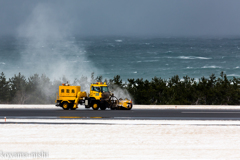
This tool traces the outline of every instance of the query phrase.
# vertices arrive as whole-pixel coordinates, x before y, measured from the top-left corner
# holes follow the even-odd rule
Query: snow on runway
[[[34,123],[41,124],[89,124],[116,125],[217,125],[224,126],[222,125],[235,126],[240,126],[240,121],[238,120],[126,120],[112,120],[114,119],[107,120],[99,118],[91,119],[75,119],[73,116],[72,119],[6,119],[7,124],[8,123],[14,123],[19,124],[23,123],[28,124]],[[0,119],[0,123],[5,123],[5,119]]]
[[[72,159],[76,160],[81,159],[139,159],[137,160],[145,159],[208,159],[240,159],[240,141],[239,137],[240,129],[240,121],[236,120],[143,120],[120,120],[118,119],[114,120],[104,119],[96,117],[93,119],[81,119],[77,117],[67,117],[59,119],[27,119],[23,117],[22,119],[12,119],[7,115],[6,124],[3,118],[0,121],[0,160],[3,159],[2,153],[8,153],[25,152],[29,153],[36,152],[40,152],[49,153],[47,159]],[[210,106],[136,106],[137,109],[148,109],[153,108],[164,109],[168,108],[173,109],[188,109],[192,107],[196,109],[202,108],[206,109]],[[0,108],[38,108],[47,109],[55,108],[55,105],[0,105]],[[216,109],[238,109],[240,106],[212,106],[210,107]],[[186,110],[183,114],[195,114],[195,110],[190,112]],[[219,111],[209,111],[209,113],[214,113],[218,114]],[[236,113],[235,111],[226,111],[226,113]]]
[[[120,124],[110,125],[99,124],[101,125],[87,124],[83,125],[79,124],[0,124],[0,151],[5,152],[37,152],[41,151],[48,152],[49,156],[48,159],[240,159],[240,141],[239,136],[240,130],[240,126],[204,126],[183,124],[179,125],[174,124],[170,125],[157,124],[153,125],[135,125],[133,123],[129,125]]]

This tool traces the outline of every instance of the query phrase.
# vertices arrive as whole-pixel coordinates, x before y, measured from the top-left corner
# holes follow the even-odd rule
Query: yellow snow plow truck
[[[81,86],[70,86],[67,82],[66,84],[62,84],[62,86],[59,86],[59,93],[56,94],[56,101],[55,99],[56,106],[61,107],[65,110],[74,110],[78,108],[78,104],[83,105],[85,105],[85,108],[91,108],[94,110],[98,110],[99,108],[102,110],[106,110],[104,109],[109,108],[112,110],[119,109],[119,110],[123,109],[127,110],[131,110],[133,105],[131,100],[127,99],[127,98],[123,100],[123,99],[115,97],[114,94],[109,91],[106,83],[98,82],[90,85],[90,92],[88,95],[86,92],[82,92],[81,90]]]

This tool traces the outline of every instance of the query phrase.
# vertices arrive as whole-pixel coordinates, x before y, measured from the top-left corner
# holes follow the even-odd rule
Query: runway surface
[[[106,119],[128,119],[161,120],[240,120],[240,110],[215,110],[209,109],[205,110],[177,109],[144,109],[122,110],[97,110],[97,111],[90,109],[64,110],[60,108],[54,109],[0,109],[0,117],[1,119],[5,117],[9,119],[66,119],[70,118],[83,119],[95,119],[99,118]]]

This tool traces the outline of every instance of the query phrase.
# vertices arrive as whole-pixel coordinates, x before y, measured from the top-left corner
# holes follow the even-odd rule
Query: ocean
[[[110,37],[70,37],[58,39],[40,39],[36,38],[32,39],[17,38],[11,37],[0,37],[0,71],[5,73],[8,78],[20,72],[27,77],[36,73],[41,74],[45,74],[52,79],[57,79],[64,75],[71,79],[83,76],[89,77],[92,72],[97,76],[101,75],[105,78],[112,78],[118,74],[125,81],[130,78],[141,78],[150,80],[154,77],[160,77],[164,79],[168,79],[175,75],[179,75],[180,77],[187,76],[197,79],[203,76],[208,77],[212,74],[219,76],[222,70],[229,78],[236,77],[240,78],[240,38],[164,38],[122,37],[118,36]]]

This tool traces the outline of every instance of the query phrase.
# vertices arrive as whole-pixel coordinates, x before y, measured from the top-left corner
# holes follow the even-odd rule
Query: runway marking
[[[68,116],[70,117],[66,116],[60,116],[60,118],[83,118],[81,117],[72,117]]]
[[[240,112],[180,112],[183,113],[232,113],[230,114],[235,113],[240,113]]]
[[[95,118],[95,119],[98,118],[103,118],[105,117],[77,117],[65,116],[61,116],[58,118],[74,118],[72,119],[77,118],[77,119],[82,118],[90,118],[94,119]]]

